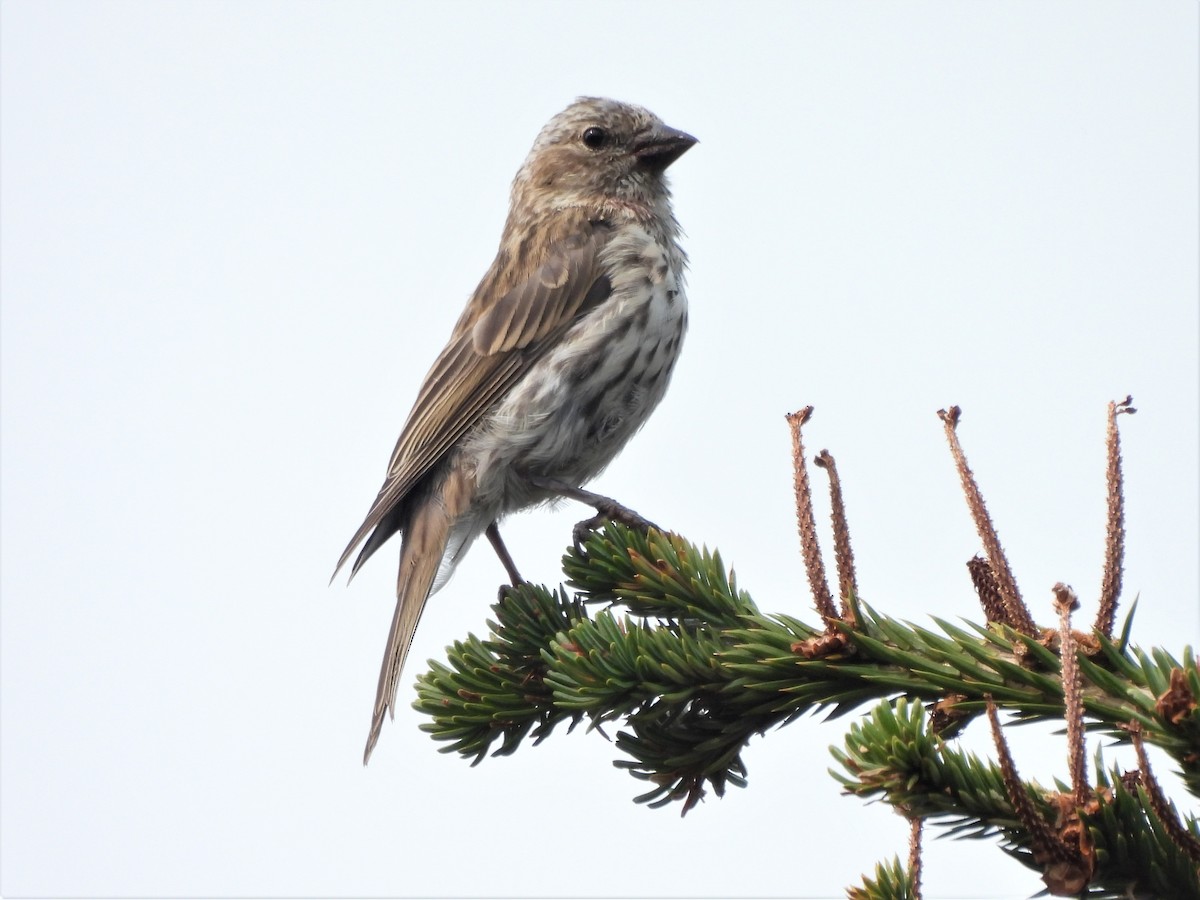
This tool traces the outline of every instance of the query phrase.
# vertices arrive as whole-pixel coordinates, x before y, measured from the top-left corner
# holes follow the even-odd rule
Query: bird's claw
[[[589,536],[606,522],[613,521],[643,532],[647,532],[652,529],[662,531],[659,526],[627,507],[606,498],[603,502],[596,502],[597,514],[576,524],[572,533],[575,549],[581,552]]]

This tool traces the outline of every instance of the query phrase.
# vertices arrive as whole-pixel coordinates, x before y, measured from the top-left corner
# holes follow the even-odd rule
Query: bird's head
[[[578,207],[604,209],[616,207],[654,214],[669,195],[664,175],[665,169],[698,141],[691,135],[668,126],[645,108],[608,99],[582,97],[551,119],[542,130],[513,185],[513,204],[535,209]]]

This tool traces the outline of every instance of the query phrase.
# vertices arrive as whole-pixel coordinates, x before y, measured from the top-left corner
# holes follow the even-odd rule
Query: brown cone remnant
[[[1190,688],[1184,671],[1177,667],[1171,670],[1168,690],[1156,699],[1156,712],[1172,724],[1178,725],[1197,708],[1197,702]]]
[[[1107,452],[1107,520],[1105,561],[1099,606],[1094,629],[1107,637],[1111,637],[1122,583],[1124,543],[1125,538],[1123,484],[1119,432],[1117,426],[1117,417],[1122,414],[1132,414],[1137,411],[1132,405],[1132,396],[1127,396],[1122,403],[1108,403]]]
[[[990,564],[986,558],[978,554],[967,562],[967,567],[984,612],[986,620],[989,624],[995,622],[1013,626],[1010,620]]]
[[[1083,720],[1082,678],[1077,657],[1078,649],[1070,625],[1071,612],[1079,607],[1075,592],[1069,586],[1059,582],[1052,589],[1055,596],[1054,604],[1059,616],[1059,636],[1061,664],[1061,678],[1063,686],[1069,755],[1069,768],[1075,804],[1081,807],[1091,794],[1086,773],[1086,753]]]
[[[812,415],[813,407],[809,406],[797,412],[785,415],[791,430],[793,455],[795,501],[802,554],[808,579],[817,611],[827,622],[837,618],[837,613],[828,584],[816,534],[815,518],[812,505],[811,487],[805,462],[801,431],[802,427]]]
[[[1196,864],[1200,866],[1200,841],[1188,830],[1167,798],[1151,769],[1142,738],[1142,729],[1140,723],[1133,719],[1128,727],[1137,756],[1139,767],[1139,782],[1145,791],[1152,810],[1163,825],[1172,842]]]
[[[969,467],[957,435],[956,428],[961,415],[961,409],[955,405],[946,410],[939,410],[938,414],[942,421],[967,502],[986,553],[996,585],[1008,615],[1008,624],[1023,633],[1032,636],[1037,634],[1037,627],[1023,601],[982,496],[981,492]]]
[[[1094,852],[1079,820],[1074,797],[1056,794],[1053,800],[1059,811],[1058,819],[1053,826],[1042,818],[1019,776],[1001,729],[995,702],[987,695],[987,714],[992,730],[1007,795],[1021,824],[1030,834],[1034,860],[1043,867],[1042,878],[1050,893],[1057,896],[1076,896],[1089,884],[1095,865]]]
[[[854,559],[840,480],[834,459],[828,450],[823,450],[813,459],[816,465],[826,470],[830,480],[831,512],[835,557],[838,573],[839,593],[842,603],[841,615],[843,619],[853,624],[853,611],[848,598],[858,596]]]

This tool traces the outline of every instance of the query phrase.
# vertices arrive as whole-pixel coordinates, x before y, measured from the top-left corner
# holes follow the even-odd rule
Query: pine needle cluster
[[[501,590],[487,640],[469,636],[419,679],[416,707],[431,718],[421,726],[450,751],[478,761],[547,738],[558,725],[616,726],[617,764],[647,785],[636,801],[690,811],[703,796],[748,783],[742,754],[749,740],[811,713],[840,714],[869,707],[850,727],[843,746],[832,750],[845,793],[886,801],[913,824],[908,863],[885,862],[848,893],[853,898],[920,897],[920,830],[929,824],[954,837],[988,838],[1039,874],[1054,896],[1200,897],[1200,824],[1166,798],[1146,758],[1145,745],[1159,746],[1177,769],[1189,794],[1200,798],[1200,674],[1192,651],[1141,650],[1131,643],[1132,607],[1120,634],[1113,636],[1125,536],[1117,416],[1134,411],[1129,402],[1109,405],[1108,534],[1104,579],[1096,624],[1085,634],[1070,628],[1078,600],[1067,585],[1055,586],[1057,623],[1040,627],[1023,601],[957,437],[958,408],[940,414],[985,553],[967,563],[985,621],[960,626],[934,617],[929,628],[892,619],[859,600],[836,464],[825,450],[814,459],[830,478],[838,606],[817,543],[801,430],[812,409],[790,416],[796,472],[797,521],[819,622],[811,625],[787,615],[764,614],[715,551],[696,547],[679,535],[607,523],[563,556],[566,585],[555,590],[526,583]],[[1022,779],[1000,727],[1000,711],[1018,720],[1064,722],[1068,781],[1049,786]],[[1099,755],[1087,766],[1086,734],[1134,746],[1140,765],[1128,773],[1107,768]],[[993,732],[997,758],[987,761],[957,748],[953,738],[978,718]]]

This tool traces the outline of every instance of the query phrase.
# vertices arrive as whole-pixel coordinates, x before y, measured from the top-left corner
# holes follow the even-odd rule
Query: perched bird
[[[487,534],[514,584],[521,579],[496,530],[498,521],[507,514],[565,496],[593,504],[599,515],[580,526],[592,526],[607,516],[639,521],[635,513],[581,487],[605,468],[663,398],[688,322],[683,280],[686,261],[663,172],[697,141],[640,107],[601,98],[580,98],[546,123],[512,185],[509,213],[495,260],[471,296],[446,345],[428,373],[393,452],[381,491],[339,560],[335,574],[362,544],[350,576],[395,533],[402,533],[396,607],[382,663],[364,765],[377,742],[385,712],[393,711],[398,680],[424,604],[482,532]]]

